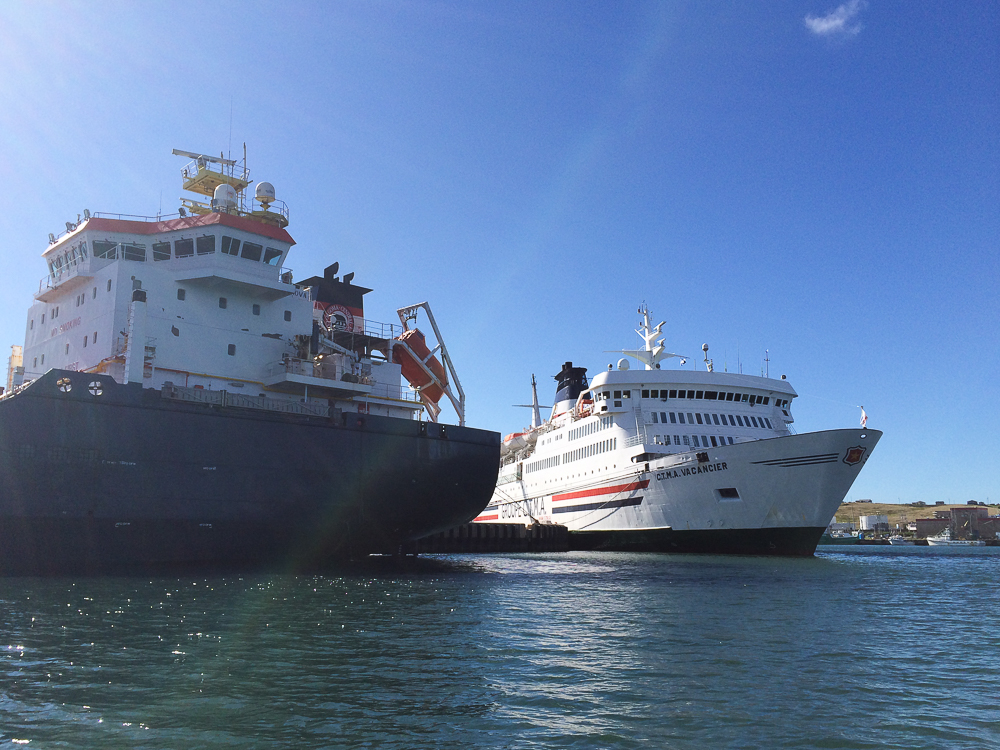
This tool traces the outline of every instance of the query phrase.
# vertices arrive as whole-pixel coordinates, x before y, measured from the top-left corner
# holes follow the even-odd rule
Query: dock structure
[[[521,524],[486,524],[469,523],[417,540],[414,544],[416,553],[489,553],[512,552],[565,552],[569,550],[569,533],[565,526],[550,524],[536,524],[528,526]]]

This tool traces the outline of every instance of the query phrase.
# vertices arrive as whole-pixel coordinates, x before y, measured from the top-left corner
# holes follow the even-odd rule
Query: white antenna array
[[[641,350],[621,350],[622,354],[633,357],[644,364],[646,370],[659,369],[659,363],[665,359],[675,357],[685,359],[684,355],[666,352],[661,334],[665,321],[662,321],[654,327],[650,328],[650,313],[647,306],[643,303],[638,309],[638,313],[643,316],[643,321],[640,329],[636,329],[636,333],[644,340],[645,348]],[[617,350],[605,353],[618,353]]]

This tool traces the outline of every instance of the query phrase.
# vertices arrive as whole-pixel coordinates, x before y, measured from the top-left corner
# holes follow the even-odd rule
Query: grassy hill
[[[902,504],[850,502],[841,504],[836,514],[836,522],[852,522],[859,527],[859,516],[864,515],[888,515],[890,529],[895,529],[897,522],[901,526],[918,518],[934,518],[935,511],[948,510],[954,507],[968,507],[964,504],[918,506]],[[992,503],[989,507],[989,515],[997,515],[1000,510],[1000,506]]]

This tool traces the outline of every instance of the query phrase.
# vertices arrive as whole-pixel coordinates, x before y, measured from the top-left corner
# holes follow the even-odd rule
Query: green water
[[[384,562],[313,577],[270,575],[168,578],[0,579],[0,747],[245,748],[249,747],[494,748],[1000,748],[1000,634],[996,588],[1000,555],[920,554],[912,548],[828,548],[805,560],[577,553],[534,556],[445,556],[406,565]]]

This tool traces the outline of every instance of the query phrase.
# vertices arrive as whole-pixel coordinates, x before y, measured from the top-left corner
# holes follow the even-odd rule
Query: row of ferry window
[[[693,435],[673,435],[673,445],[679,446],[696,447],[714,447],[725,446],[726,444],[733,445],[735,440],[731,437],[717,436]],[[671,445],[671,435],[655,435],[653,442],[658,445]],[[701,441],[699,446],[699,436]]]
[[[213,235],[206,235],[191,239],[178,239],[173,242],[173,257],[171,253],[171,241],[152,243],[151,252],[152,261],[165,261],[173,258],[184,258],[214,254],[217,247],[217,237]],[[281,250],[227,236],[221,236],[221,253],[263,263],[274,266],[279,265],[282,255]],[[93,254],[95,258],[112,259],[120,259],[143,262],[147,260],[147,250],[144,244],[128,242],[93,241]]]
[[[750,415],[715,414],[687,413],[687,421],[685,421],[685,413],[681,412],[669,412],[669,424],[701,424],[726,426],[728,421],[728,426],[751,427],[762,429],[773,429],[771,422],[767,417],[758,417]],[[659,411],[659,422],[657,412],[651,412],[653,424],[661,423],[666,424],[668,420],[668,413]]]
[[[569,430],[568,439],[570,441],[595,433],[595,432],[609,428],[613,426],[613,418],[609,416],[602,416],[597,420],[583,426]]]
[[[641,398],[664,399],[699,399],[748,403],[752,405],[769,405],[770,397],[747,393],[673,389],[653,390],[642,389]],[[600,401],[612,398],[612,392],[614,399],[631,398],[631,389],[622,391],[604,391],[597,394],[596,399]],[[775,399],[775,405],[783,408],[788,406],[789,400]]]
[[[563,454],[562,459],[563,464],[590,457],[609,451],[615,450],[617,445],[617,438],[610,438]]]

